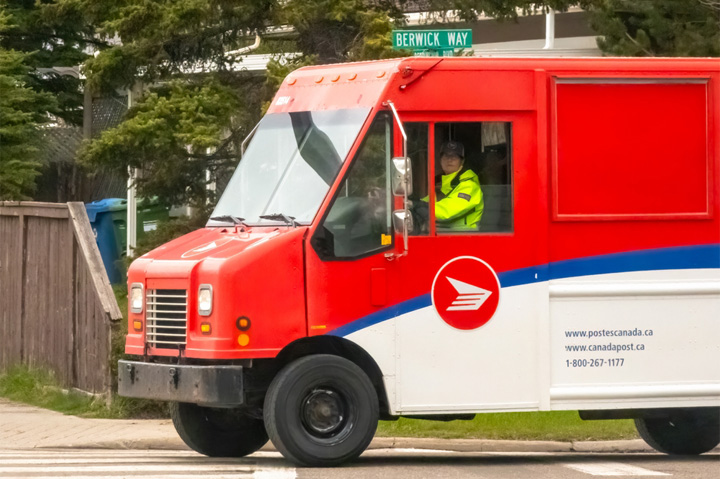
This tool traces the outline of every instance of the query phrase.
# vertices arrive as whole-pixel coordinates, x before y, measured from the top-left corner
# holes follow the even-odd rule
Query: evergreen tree
[[[206,169],[213,172],[237,163],[239,158],[235,146],[259,119],[263,79],[241,70],[241,58],[231,52],[253,42],[257,31],[261,31],[269,21],[274,0],[159,0],[151,2],[143,0],[58,0],[46,8],[46,14],[59,18],[81,14],[87,23],[94,25],[97,37],[105,39],[108,45],[83,64],[90,89],[110,96],[118,89],[144,85],[145,94],[128,113],[125,122],[86,145],[80,155],[84,163],[94,169],[110,168],[125,176],[129,167],[142,169],[142,173],[137,179],[138,195],[156,196],[168,204],[188,204],[202,208],[214,198],[208,198]]]
[[[592,26],[601,35],[597,42],[605,54],[616,56],[720,56],[720,11],[713,8],[713,0],[593,0],[586,6],[591,13]]]
[[[0,47],[18,52],[25,53],[24,62],[29,67],[25,84],[37,92],[46,92],[54,94],[58,106],[53,113],[58,117],[70,124],[82,125],[83,88],[81,79],[71,75],[62,75],[50,69],[57,67],[78,67],[89,57],[85,50],[92,46],[99,47],[106,44],[93,36],[94,30],[85,20],[81,12],[66,12],[62,15],[56,15],[53,9],[56,2],[49,0],[0,0],[0,8],[4,11],[9,23],[0,33]]]
[[[197,82],[190,80],[175,80],[152,89],[142,100],[130,110],[125,121],[115,128],[106,131],[96,140],[88,144],[83,153],[84,158],[93,164],[123,172],[129,167],[143,169],[138,184],[142,194],[156,196],[166,204],[188,204],[204,210],[208,201],[213,205],[216,199],[206,187],[206,170],[215,173],[235,166],[237,159],[235,144],[242,139],[240,134],[248,131],[241,127],[250,123],[243,115],[247,108],[237,90],[208,79],[201,78]]]
[[[331,63],[351,60],[374,59],[386,57],[396,53],[391,50],[390,34],[393,24],[402,26],[403,14],[398,2],[391,0],[379,0],[372,2],[364,0],[290,0],[279,9],[278,20],[293,26],[297,34],[297,47],[306,56],[314,56],[318,63]]]
[[[30,82],[29,69],[25,62],[26,58],[24,54],[0,47],[0,200],[25,200],[30,198],[35,186],[35,179],[42,165],[38,158],[41,145],[40,134],[40,127],[49,120],[47,112],[55,107],[54,98],[48,93],[39,93],[28,86]],[[0,24],[4,20],[0,10]]]

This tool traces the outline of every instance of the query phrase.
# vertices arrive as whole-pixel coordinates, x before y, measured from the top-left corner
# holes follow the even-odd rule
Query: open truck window
[[[371,125],[349,172],[345,178],[328,214],[313,240],[313,244],[320,255],[326,258],[354,258],[376,252],[392,246],[392,224],[391,220],[392,198],[388,193],[390,189],[390,178],[388,173],[392,156],[392,123],[388,114],[380,112]]]
[[[488,122],[477,122],[407,123],[408,151],[413,165],[414,179],[414,193],[412,200],[415,224],[414,235],[428,235],[430,231],[430,217],[434,217],[436,234],[471,233],[505,233],[513,231],[513,221],[511,140],[512,124],[508,122]],[[462,154],[463,158],[456,173],[445,174],[442,164],[443,148],[451,144]],[[431,212],[429,206],[431,189],[434,190],[436,206]],[[433,135],[432,154],[429,158],[430,145],[429,136],[431,131]],[[430,160],[435,168],[430,171]]]

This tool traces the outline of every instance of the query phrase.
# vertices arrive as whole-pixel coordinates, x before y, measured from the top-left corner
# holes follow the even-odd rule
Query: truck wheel
[[[349,360],[331,355],[313,355],[298,359],[281,370],[270,385],[264,402],[264,415],[266,428],[273,444],[289,460],[303,466],[335,466],[357,458],[368,446],[376,431],[379,414],[378,397],[370,380],[363,370]]]
[[[659,452],[675,455],[698,455],[714,449],[720,442],[720,409],[702,409],[696,410],[688,409],[679,412],[675,415],[662,418],[635,418],[635,425],[640,435],[645,442]]]
[[[181,438],[191,449],[202,454],[213,457],[242,457],[257,451],[269,440],[262,420],[250,417],[241,411],[236,409],[209,408],[189,403],[172,403],[171,408],[171,417],[176,430]]]

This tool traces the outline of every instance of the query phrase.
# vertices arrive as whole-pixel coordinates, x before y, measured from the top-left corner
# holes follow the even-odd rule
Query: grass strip
[[[163,402],[113,396],[110,405],[104,396],[92,396],[78,391],[64,389],[53,372],[45,369],[33,368],[23,365],[12,367],[0,374],[0,396],[15,401],[71,415],[92,418],[122,419],[131,418],[165,418],[169,417],[168,405]]]
[[[540,412],[485,413],[476,415],[473,420],[463,421],[440,422],[406,418],[401,418],[396,421],[380,421],[377,436],[394,437],[416,437],[515,440],[573,441],[634,439],[638,437],[632,420],[613,420],[583,421],[576,411],[550,411]]]
[[[47,370],[31,368],[23,365],[18,365],[10,368],[0,375],[0,396],[15,401],[73,415],[87,415],[94,416],[98,414],[102,416],[109,414],[109,409],[104,398],[94,397],[71,390],[63,390],[54,373]]]

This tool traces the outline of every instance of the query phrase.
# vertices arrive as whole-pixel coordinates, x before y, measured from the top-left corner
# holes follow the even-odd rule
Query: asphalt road
[[[358,479],[389,478],[396,479],[437,478],[510,479],[514,478],[549,479],[580,479],[595,476],[664,476],[680,478],[715,479],[720,478],[720,454],[716,453],[697,457],[681,458],[648,453],[602,454],[560,453],[507,453],[495,452],[477,453],[416,449],[379,449],[368,451],[355,463],[341,468],[327,469],[296,468],[275,452],[260,452],[243,459],[212,459],[187,451],[71,449],[0,449],[0,478],[62,478],[195,479],[204,477],[216,479]]]

